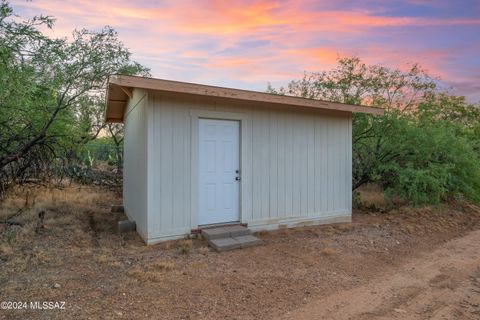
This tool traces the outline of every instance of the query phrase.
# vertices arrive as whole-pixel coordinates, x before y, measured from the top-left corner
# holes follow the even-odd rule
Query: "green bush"
[[[399,119],[397,128],[391,132],[385,145],[386,152],[390,151],[396,155],[390,161],[379,164],[380,181],[384,186],[388,194],[398,196],[415,204],[430,203],[437,203],[452,197],[463,197],[473,202],[480,203],[480,159],[470,143],[468,138],[464,136],[456,124],[442,120],[423,119],[419,121],[414,118],[409,121]]]

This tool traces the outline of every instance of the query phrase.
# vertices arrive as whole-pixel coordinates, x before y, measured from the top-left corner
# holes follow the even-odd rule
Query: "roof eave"
[[[126,94],[133,88],[139,88],[164,92],[192,95],[197,95],[218,98],[263,103],[268,103],[301,107],[349,112],[355,112],[366,113],[376,115],[384,115],[384,109],[357,105],[353,105],[291,96],[279,95],[260,92],[220,87],[181,82],[167,80],[148,78],[133,76],[113,75],[109,77],[107,92],[107,104],[105,118],[106,122],[123,122],[123,111],[119,118],[118,109],[115,117],[109,116],[109,109],[114,108],[112,103],[123,103],[123,110],[131,96]],[[120,89],[115,93],[117,99],[112,99],[112,90],[116,85]]]

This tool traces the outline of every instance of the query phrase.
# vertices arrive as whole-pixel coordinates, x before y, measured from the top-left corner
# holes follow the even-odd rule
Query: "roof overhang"
[[[134,88],[157,91],[171,94],[203,96],[232,100],[293,106],[304,108],[311,108],[349,112],[357,112],[378,115],[384,115],[384,110],[380,108],[346,104],[291,96],[273,94],[262,92],[244,90],[205,85],[135,76],[115,75],[109,77],[107,88],[105,118],[106,122],[123,122],[124,112],[128,102],[132,97],[132,92]]]

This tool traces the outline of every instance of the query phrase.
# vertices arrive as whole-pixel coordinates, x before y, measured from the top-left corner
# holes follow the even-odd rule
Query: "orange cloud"
[[[193,1],[165,0],[161,2],[142,0],[134,2],[123,0],[112,1],[100,0],[35,0],[31,2],[13,1],[15,7],[21,8],[29,16],[41,13],[58,17],[54,36],[69,36],[74,28],[86,27],[93,30],[109,24],[119,31],[120,37],[131,50],[134,58],[151,67],[154,76],[191,81],[206,81],[213,83],[230,79],[246,86],[254,85],[264,89],[268,81],[287,81],[301,76],[304,70],[315,71],[328,69],[335,65],[337,57],[356,55],[372,64],[400,65],[405,62],[419,62],[432,72],[444,78],[455,77],[463,82],[468,81],[468,76],[461,77],[452,64],[452,59],[462,48],[431,48],[418,42],[413,46],[407,39],[399,40],[393,35],[389,38],[385,36],[398,31],[411,32],[411,39],[416,39],[420,30],[444,26],[474,28],[480,26],[480,18],[453,16],[449,18],[386,15],[379,8],[353,3],[351,7],[339,7],[335,2],[324,0],[292,0],[288,1],[260,0],[227,1],[217,0]],[[433,5],[430,0],[408,0],[416,5]],[[470,48],[472,52],[479,54],[480,49]],[[445,0],[441,5],[446,6]]]

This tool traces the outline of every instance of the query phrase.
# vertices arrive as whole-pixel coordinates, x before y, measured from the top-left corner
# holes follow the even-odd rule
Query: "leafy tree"
[[[54,159],[74,150],[80,143],[90,140],[100,133],[104,103],[103,97],[107,75],[115,73],[148,74],[148,70],[137,63],[131,61],[131,54],[119,40],[116,32],[111,27],[105,27],[99,33],[83,29],[73,31],[71,41],[65,38],[51,39],[39,31],[42,26],[53,27],[53,19],[49,17],[39,16],[27,21],[19,22],[7,1],[2,0],[0,4],[0,186],[4,186],[16,179],[32,175],[37,176],[44,172]]]
[[[414,203],[436,203],[451,197],[464,197],[472,201],[480,202],[480,108],[466,103],[464,98],[451,96],[438,90],[436,80],[431,77],[418,65],[414,65],[406,71],[379,66],[368,66],[358,58],[339,58],[337,67],[332,70],[318,73],[306,73],[303,79],[290,82],[287,87],[276,90],[270,87],[269,92],[354,104],[360,104],[381,107],[386,110],[385,115],[380,117],[363,114],[353,114],[353,190],[368,182],[380,183],[390,195],[394,194]]]
[[[368,105],[407,113],[419,103],[424,97],[433,93],[437,85],[435,80],[431,77],[417,64],[412,65],[407,71],[403,71],[375,65],[367,65],[356,57],[338,59],[338,64],[333,70],[314,73],[305,73],[304,77],[300,80],[291,81],[286,88],[276,90],[269,86],[268,91],[273,93],[284,94],[344,103]],[[390,117],[377,117],[365,114],[354,113],[353,118],[353,190],[376,178],[379,163],[391,161],[393,155],[387,152],[383,147],[385,142],[384,134],[392,123]]]

